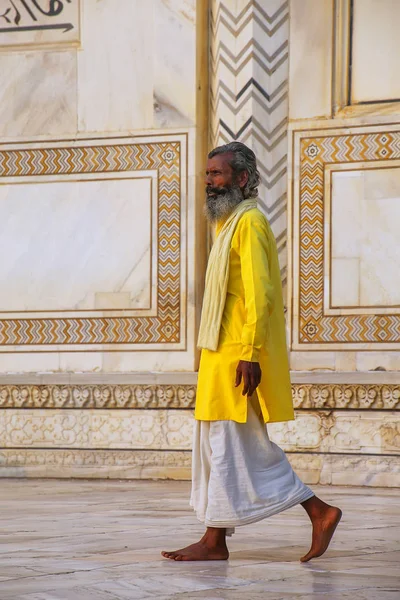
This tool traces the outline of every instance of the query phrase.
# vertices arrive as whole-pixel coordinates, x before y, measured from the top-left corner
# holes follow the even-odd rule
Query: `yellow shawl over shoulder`
[[[243,214],[252,209],[257,208],[257,202],[254,198],[241,201],[224,224],[214,244],[210,253],[206,275],[205,288],[199,334],[197,347],[214,351],[217,350],[223,313],[226,299],[229,274],[229,256],[232,239],[238,223]]]

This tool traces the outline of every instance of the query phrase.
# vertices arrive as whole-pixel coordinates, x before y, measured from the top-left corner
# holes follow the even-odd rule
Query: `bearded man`
[[[284,308],[276,243],[268,222],[257,206],[257,189],[260,179],[253,151],[240,142],[233,142],[209,152],[206,175],[206,216],[216,227],[217,238],[209,257],[198,345],[202,350],[198,379],[193,454],[191,505],[207,529],[200,541],[177,551],[162,551],[163,556],[176,561],[226,560],[229,555],[225,537],[232,535],[235,527],[256,522],[301,503],[312,522],[312,543],[309,552],[300,559],[303,563],[326,552],[342,513],[339,509],[322,502],[294,473],[283,451],[269,440],[266,423],[292,420],[294,416],[285,333]]]

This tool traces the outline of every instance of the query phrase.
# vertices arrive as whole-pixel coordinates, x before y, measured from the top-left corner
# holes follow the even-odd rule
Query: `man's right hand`
[[[241,395],[251,397],[260,383],[262,374],[259,362],[250,362],[241,360],[238,365],[236,372],[236,376],[235,387],[239,386],[243,378],[244,387]]]

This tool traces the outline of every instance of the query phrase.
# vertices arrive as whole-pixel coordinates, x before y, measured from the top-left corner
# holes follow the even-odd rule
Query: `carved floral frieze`
[[[0,408],[85,408],[90,409],[117,408],[158,408],[193,409],[195,404],[196,385],[149,385],[143,384],[121,385],[70,385],[0,385]],[[292,389],[295,409],[342,409],[357,410],[364,409],[387,410],[400,410],[400,384],[293,384]]]
[[[65,408],[94,409],[113,408],[117,409],[148,408],[193,408],[195,399],[195,385],[7,385],[0,388],[0,407],[5,408]]]

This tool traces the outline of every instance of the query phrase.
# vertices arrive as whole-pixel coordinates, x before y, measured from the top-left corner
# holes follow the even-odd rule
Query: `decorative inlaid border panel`
[[[154,385],[144,384],[122,385],[44,385],[0,385],[0,408],[61,409],[160,409],[168,408],[183,409],[195,409],[196,385]],[[364,409],[387,410],[400,410],[400,384],[292,384],[294,407],[298,409],[337,409],[360,410]]]
[[[56,318],[0,318],[0,347],[3,351],[11,346],[39,347],[48,346],[73,346],[102,345],[101,350],[112,349],[114,345],[169,344],[171,349],[183,341],[185,309],[181,304],[181,283],[183,279],[181,217],[185,213],[186,191],[187,136],[170,134],[166,136],[159,135],[112,139],[83,140],[74,142],[7,145],[0,146],[0,186],[2,178],[19,182],[30,176],[46,176],[47,178],[80,174],[156,171],[158,192],[157,230],[158,234],[157,287],[157,315],[130,317],[125,315],[99,318]]]
[[[328,346],[333,349],[400,349],[400,315],[392,313],[389,306],[385,314],[371,314],[371,310],[363,314],[327,315],[324,311],[324,287],[326,274],[324,268],[324,238],[325,234],[324,205],[325,168],[336,164],[386,161],[386,164],[400,158],[400,126],[386,126],[374,127],[355,128],[351,133],[343,129],[294,132],[294,145],[293,234],[294,241],[292,331],[292,349],[324,349]]]

